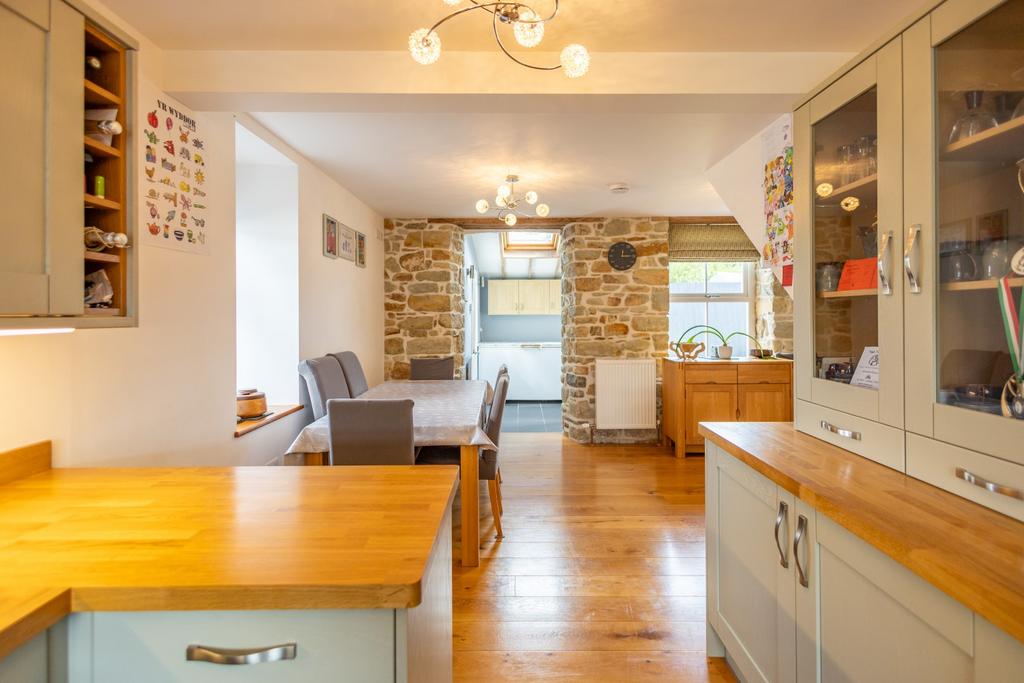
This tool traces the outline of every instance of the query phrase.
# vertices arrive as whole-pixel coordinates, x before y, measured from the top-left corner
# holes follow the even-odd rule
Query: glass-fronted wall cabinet
[[[949,0],[905,33],[907,130],[906,157],[906,292],[907,427],[910,431],[976,451],[1024,463],[1024,369],[1021,357],[1021,321],[1024,283],[1024,0]]]
[[[903,388],[902,287],[899,264],[902,245],[902,193],[901,44],[897,38],[809,101],[795,113],[795,173],[797,234],[806,237],[797,241],[796,275],[798,399],[897,428],[903,427]],[[820,430],[854,431],[834,420],[814,420]]]

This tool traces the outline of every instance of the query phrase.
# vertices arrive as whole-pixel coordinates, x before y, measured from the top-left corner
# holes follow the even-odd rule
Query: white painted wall
[[[265,464],[280,455],[302,425],[303,413],[293,415],[238,439],[233,438],[235,403],[235,286],[234,117],[230,114],[197,114],[197,120],[207,139],[210,248],[208,255],[193,255],[149,246],[139,247],[140,325],[135,329],[85,330],[57,337],[0,337],[0,451],[44,439],[54,440],[57,466],[119,466]],[[363,359],[372,382],[383,376],[383,256],[380,242],[374,237],[382,227],[382,218],[307,162],[299,163],[300,354],[352,347]],[[369,266],[362,270],[347,262],[328,261],[320,256],[320,212],[325,211],[370,235]],[[143,37],[140,53],[142,97],[150,97],[162,79],[163,59],[159,51]]]
[[[280,160],[276,163],[237,163],[236,168],[236,386],[257,388],[266,393],[269,404],[296,403],[299,399],[299,387],[296,381],[296,367],[299,361],[299,282],[298,251],[299,247],[298,170],[295,164],[239,125],[236,125],[236,143],[239,147],[257,145],[265,147]],[[245,158],[236,150],[236,160]]]

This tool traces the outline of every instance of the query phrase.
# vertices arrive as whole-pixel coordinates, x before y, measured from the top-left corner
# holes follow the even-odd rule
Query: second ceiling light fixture
[[[500,50],[511,60],[527,68],[545,71],[563,70],[568,78],[580,78],[588,72],[590,58],[587,49],[580,44],[570,44],[561,51],[559,64],[554,66],[537,66],[523,61],[511,54],[502,41],[499,24],[511,25],[517,43],[522,47],[531,48],[539,45],[543,38],[546,24],[556,17],[559,7],[559,0],[553,0],[553,8],[548,16],[543,16],[528,5],[516,2],[481,2],[470,0],[471,5],[457,10],[439,20],[432,27],[415,30],[409,37],[409,50],[414,60],[420,64],[429,65],[435,63],[440,57],[441,41],[436,29],[449,20],[462,14],[476,10],[481,10],[491,13],[494,37]],[[444,4],[454,7],[460,5],[465,0],[443,0]]]

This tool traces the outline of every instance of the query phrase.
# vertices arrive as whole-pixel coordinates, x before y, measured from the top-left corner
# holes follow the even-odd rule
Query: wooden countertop
[[[961,603],[1020,640],[1024,642],[1024,524],[931,485],[796,431],[790,423],[702,423],[699,432],[711,441]]]
[[[420,604],[422,576],[458,484],[457,466],[390,466],[321,468],[279,467],[208,468],[54,469],[18,479],[0,486],[0,657],[72,611],[241,609],[408,608]]]

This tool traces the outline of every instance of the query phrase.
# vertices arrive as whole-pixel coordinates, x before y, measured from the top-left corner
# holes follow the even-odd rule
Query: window
[[[742,262],[670,262],[670,340],[674,341],[691,326],[705,324],[714,327],[726,335],[737,331],[753,335],[754,299],[754,272],[752,263]],[[748,356],[752,342],[745,337],[737,336],[730,340],[734,356]],[[710,348],[719,345],[720,341],[705,334],[696,338]]]

